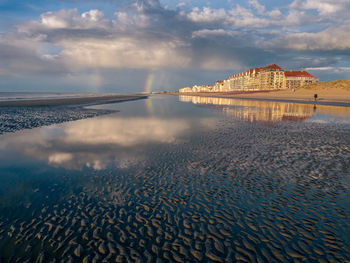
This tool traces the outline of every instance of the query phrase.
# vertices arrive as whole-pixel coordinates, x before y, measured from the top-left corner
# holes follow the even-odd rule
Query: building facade
[[[317,79],[309,73],[305,71],[285,71],[286,85],[286,89],[295,89],[302,86],[312,83],[317,82]]]
[[[223,92],[246,91],[272,90],[295,89],[307,84],[317,82],[317,79],[309,73],[305,71],[284,71],[282,68],[275,64],[271,64],[264,67],[260,67],[248,70],[248,71],[236,74],[231,76],[227,79],[222,81],[218,81],[212,86],[198,86],[196,85],[191,88],[187,87],[179,90],[179,93],[202,92]]]

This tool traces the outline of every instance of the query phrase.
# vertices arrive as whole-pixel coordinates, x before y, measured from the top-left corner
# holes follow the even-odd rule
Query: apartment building
[[[302,86],[312,83],[317,82],[317,80],[314,76],[309,73],[305,71],[285,71],[284,74],[285,74],[286,82],[286,89],[295,89]]]
[[[216,82],[213,86],[194,86],[190,92],[190,88],[184,88],[179,90],[180,93],[197,92],[220,92],[243,91],[275,90],[290,89],[294,89],[310,83],[316,82],[318,80],[309,73],[305,71],[284,71],[282,68],[275,64],[271,64],[264,67],[259,67],[251,69],[245,72],[234,74],[227,79],[222,81],[220,80]]]

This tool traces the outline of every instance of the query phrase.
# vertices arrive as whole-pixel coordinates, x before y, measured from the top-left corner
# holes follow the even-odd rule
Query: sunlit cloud
[[[285,4],[272,6],[261,0],[251,0],[245,3],[232,4],[228,9],[214,4],[204,4],[200,6],[193,6],[186,1],[170,5],[162,5],[158,0],[145,0],[141,1],[123,1],[123,8],[117,8],[111,14],[97,8],[82,11],[78,8],[64,9],[54,11],[50,10],[31,20],[18,23],[15,30],[0,34],[0,74],[10,76],[35,75],[40,76],[49,74],[55,76],[70,74],[86,74],[87,70],[98,68],[119,71],[123,69],[168,70],[192,70],[231,71],[231,73],[268,63],[281,63],[288,68],[292,66],[296,68],[334,66],[346,63],[350,46],[349,30],[350,20],[350,3],[345,0],[295,0]],[[312,65],[304,62],[308,60],[297,60],[296,54],[313,60]],[[339,54],[339,50],[343,53],[335,60],[329,59],[334,53]]]
[[[310,32],[295,33],[291,33],[280,39],[281,45],[282,43],[285,49],[308,50],[346,50],[350,49],[350,34],[347,33],[350,32],[350,22],[349,24],[337,27],[331,27],[326,29],[322,31],[309,33]]]

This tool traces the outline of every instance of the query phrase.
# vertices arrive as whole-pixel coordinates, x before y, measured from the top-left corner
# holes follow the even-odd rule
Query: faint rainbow
[[[145,93],[150,94],[151,94],[152,90],[152,87],[154,82],[155,76],[154,72],[150,72],[147,77],[145,82],[144,89]],[[152,116],[153,114],[153,108],[152,99],[150,96],[146,101],[146,106],[148,110],[148,111]]]
[[[93,92],[98,93],[102,92],[103,79],[99,70],[97,69],[93,75],[92,76],[91,82],[93,90]]]

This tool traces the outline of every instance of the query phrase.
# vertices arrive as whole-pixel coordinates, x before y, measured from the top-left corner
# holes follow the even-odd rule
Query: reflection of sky
[[[120,168],[126,168],[144,159],[147,154],[148,147],[160,144],[174,144],[184,136],[194,132],[214,127],[213,119],[207,118],[199,118],[194,120],[190,120],[185,118],[174,118],[164,119],[153,117],[139,117],[129,118],[121,117],[118,113],[113,115],[97,118],[82,120],[62,125],[56,125],[13,134],[7,134],[3,136],[0,144],[0,148],[3,152],[12,151],[24,156],[47,162],[51,166],[69,169],[81,169],[85,167],[91,168],[97,170],[106,169],[109,165],[114,165]]]
[[[151,142],[172,143],[175,139],[176,135],[189,129],[189,124],[185,120],[177,119],[168,121],[163,119],[145,118],[128,118],[108,117],[106,118],[92,119],[72,124],[64,129],[65,136],[61,139],[66,143],[75,144],[87,144],[91,145],[104,144],[112,144],[127,147],[134,146]]]
[[[319,106],[314,110],[313,105],[245,100],[192,97],[180,97],[180,101],[174,96],[152,96],[152,111],[149,110],[149,101],[140,101],[94,106],[94,108],[104,108],[118,110],[115,114],[29,130],[1,136],[0,145],[0,168],[4,167],[4,163],[30,162],[35,160],[53,167],[74,170],[80,170],[86,168],[97,170],[105,169],[111,166],[125,168],[147,161],[149,149],[163,145],[172,145],[188,140],[191,136],[207,130],[214,130],[218,119],[225,115],[251,122],[260,121],[302,121],[322,123],[350,123],[350,112],[348,108],[325,106]],[[211,107],[197,107],[201,105],[215,105],[215,110]]]
[[[152,95],[147,99],[139,101],[133,101],[126,103],[121,103],[100,105],[92,106],[92,108],[97,109],[102,109],[115,110],[120,111],[120,115],[124,117],[136,117],[134,116],[143,117],[168,118],[198,118],[217,117],[216,112],[210,111],[206,111],[193,106],[189,104],[185,104],[179,101],[176,96],[162,95]],[[149,111],[149,104],[148,100],[151,100],[152,107],[152,111]]]
[[[309,119],[308,122],[319,123],[325,123],[342,124],[346,124],[350,125],[350,118],[348,117],[342,116],[338,116],[322,114],[316,113],[316,114],[312,116],[313,117]]]
[[[349,109],[344,109],[340,107],[317,107],[316,112],[309,110],[310,105],[303,105],[272,103],[236,100],[221,100],[221,104],[198,104],[180,102],[176,96],[152,96],[152,111],[148,111],[146,101],[134,101],[122,103],[94,106],[94,108],[106,108],[119,111],[113,114],[87,119],[0,135],[0,210],[2,205],[10,207],[19,202],[28,202],[33,195],[39,200],[57,188],[54,184],[60,185],[63,176],[80,183],[85,183],[85,179],[80,179],[84,176],[88,177],[100,170],[116,168],[117,174],[128,174],[134,170],[141,171],[150,163],[159,162],[159,156],[154,156],[154,152],[169,153],[181,149],[183,144],[190,144],[192,139],[200,138],[201,133],[209,131],[213,132],[217,128],[216,124],[220,124],[228,118],[224,116],[234,116],[233,121],[240,116],[239,120],[250,121],[245,116],[255,116],[256,119],[268,117],[279,118],[286,113],[294,116],[297,109],[312,116],[302,124],[307,125],[315,122],[322,125],[350,124]],[[70,191],[70,182],[62,186],[59,191],[66,195]],[[288,127],[301,125],[297,123],[289,123]],[[41,185],[39,193],[32,192]],[[188,153],[180,153],[184,156]],[[51,188],[46,187],[51,184]]]
[[[126,168],[145,160],[148,156],[147,148],[159,145],[170,145],[182,140],[188,135],[208,129],[214,128],[214,114],[195,108],[191,105],[184,106],[173,97],[165,96],[154,96],[152,100],[153,112],[148,110],[149,103],[142,101],[133,101],[121,103],[93,106],[93,108],[104,108],[116,110],[117,113],[97,118],[88,119],[22,131],[12,134],[5,134],[0,141],[0,156],[7,156],[6,162],[14,162],[16,156],[21,156],[21,162],[33,160],[44,162],[50,166],[68,169],[82,169],[86,167],[99,170],[114,166],[121,168]],[[0,165],[5,162],[5,158],[1,158]]]

